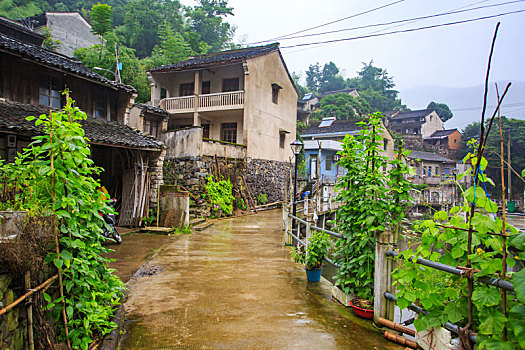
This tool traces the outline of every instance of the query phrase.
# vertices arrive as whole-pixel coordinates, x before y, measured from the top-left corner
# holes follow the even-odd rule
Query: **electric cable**
[[[449,22],[421,27],[408,29],[389,32],[385,33],[371,34],[347,38],[337,39],[315,42],[297,44],[281,47],[281,49],[287,49],[297,47],[301,47],[315,45],[327,44],[339,42],[370,38],[390,35],[417,31],[442,27],[466,23],[489,19],[509,15],[521,13],[525,12],[525,8],[521,10],[511,11],[497,14],[470,19],[452,22]]]

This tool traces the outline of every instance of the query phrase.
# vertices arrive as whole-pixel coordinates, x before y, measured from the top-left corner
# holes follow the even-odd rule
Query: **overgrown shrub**
[[[234,198],[232,194],[233,185],[231,183],[229,179],[215,182],[211,176],[207,178],[206,189],[210,198],[212,205],[218,205],[221,209],[226,215],[231,215],[233,211],[233,204]]]

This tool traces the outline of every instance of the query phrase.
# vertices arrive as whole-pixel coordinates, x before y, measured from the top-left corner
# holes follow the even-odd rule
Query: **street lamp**
[[[295,156],[294,186],[293,197],[293,216],[296,217],[297,201],[296,197],[297,187],[298,165],[298,156],[300,153],[303,147],[303,143],[298,139],[295,140],[295,141],[290,144],[292,151]],[[292,232],[296,227],[296,223],[295,218],[292,219]]]

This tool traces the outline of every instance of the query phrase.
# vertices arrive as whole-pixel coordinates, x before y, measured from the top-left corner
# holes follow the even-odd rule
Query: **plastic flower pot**
[[[369,319],[373,319],[374,313],[373,308],[372,310],[359,307],[355,305],[354,305],[353,301],[354,300],[350,301],[350,305],[353,309],[356,315],[362,318]]]
[[[323,268],[313,269],[309,269],[305,268],[307,276],[308,281],[313,282],[319,282],[320,280],[322,269]]]

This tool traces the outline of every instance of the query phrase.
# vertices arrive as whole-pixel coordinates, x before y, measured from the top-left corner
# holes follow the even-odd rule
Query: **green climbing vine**
[[[449,212],[439,211],[435,213],[433,219],[417,222],[413,227],[421,236],[420,242],[411,242],[411,248],[400,253],[400,265],[393,276],[397,286],[397,305],[402,309],[415,302],[429,312],[425,315],[419,315],[415,322],[415,326],[418,331],[431,327],[440,327],[448,321],[477,331],[478,337],[477,343],[479,349],[509,349],[525,348],[525,270],[513,273],[503,273],[503,234],[508,240],[505,246],[506,258],[506,265],[511,268],[518,264],[523,267],[525,240],[525,234],[506,224],[497,216],[498,206],[488,195],[487,187],[495,184],[484,174],[488,164],[486,159],[473,152],[468,154],[463,161],[472,164],[471,170],[459,175],[459,179],[470,174],[474,180],[474,185],[463,192],[464,205],[452,207]],[[464,278],[469,273],[474,273],[474,280],[486,276],[511,280],[514,286],[515,294],[509,293],[505,294],[494,286],[479,283],[475,283],[472,294],[472,324],[469,324],[469,306],[468,279]],[[464,269],[470,259],[472,270],[465,268],[465,276],[458,276],[420,266],[410,261],[419,257]],[[469,217],[471,213],[472,251],[469,256]],[[506,305],[502,304],[505,297]]]
[[[343,144],[343,150],[339,153],[341,157],[339,164],[348,171],[339,181],[337,185],[339,192],[337,199],[343,202],[337,213],[337,228],[344,238],[337,241],[335,260],[340,266],[336,278],[336,283],[345,293],[369,300],[373,300],[373,283],[374,273],[376,233],[386,230],[398,231],[408,204],[410,184],[405,176],[409,171],[403,158],[407,153],[399,149],[396,159],[390,160],[381,152],[384,145],[384,127],[382,123],[380,113],[375,113],[366,120],[360,123],[361,129],[357,135],[346,135]]]
[[[110,319],[121,296],[124,287],[119,278],[112,274],[113,270],[107,267],[108,259],[101,256],[109,250],[101,245],[105,239],[101,234],[104,223],[99,213],[113,210],[100,199],[97,189],[101,185],[93,177],[98,175],[102,170],[89,158],[91,153],[89,145],[79,121],[86,118],[86,114],[76,107],[69,97],[63,110],[52,112],[51,116],[29,117],[28,120],[35,120],[35,125],[42,127],[43,135],[35,137],[33,141],[10,167],[9,174],[25,185],[22,194],[24,203],[46,215],[54,215],[57,229],[59,255],[52,249],[48,254],[46,260],[53,263],[61,272],[64,296],[54,300],[47,293],[43,296],[49,303],[47,307],[60,329],[59,339],[70,342],[71,347],[77,349],[88,349],[89,344],[111,331],[116,326]],[[66,316],[68,335],[61,319],[64,312]]]

